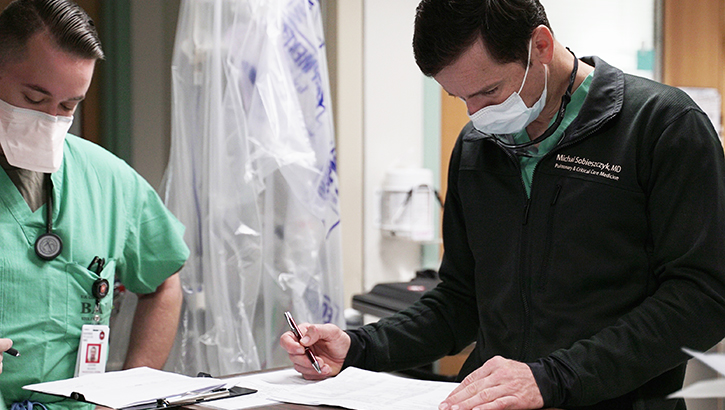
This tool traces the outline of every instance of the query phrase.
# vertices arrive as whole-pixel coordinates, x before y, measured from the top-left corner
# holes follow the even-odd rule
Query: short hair
[[[430,77],[437,75],[440,71],[452,63],[474,44],[479,37],[494,60],[500,64],[520,61],[524,66],[527,62],[529,41],[534,31],[540,24],[551,28],[544,9],[538,0],[422,0],[417,7],[413,40],[413,48],[416,62],[423,73]]]
[[[55,42],[58,49],[80,58],[99,60],[104,59],[101,43],[93,21],[83,9],[75,3],[69,0],[14,0],[0,15],[0,66],[10,61],[17,61],[24,58],[28,41],[34,35],[45,30]]]

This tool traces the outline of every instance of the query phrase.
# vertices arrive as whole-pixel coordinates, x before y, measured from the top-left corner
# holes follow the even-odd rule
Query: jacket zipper
[[[551,249],[553,242],[554,214],[556,204],[562,188],[561,183],[557,183],[552,201],[551,201],[547,218],[547,230],[545,240],[545,246],[543,254],[544,258],[541,267],[538,280],[538,290],[543,290],[548,277],[548,268]]]
[[[526,191],[523,177],[520,176],[521,184],[526,200],[522,225],[520,251],[519,277],[520,285],[520,296],[522,301],[523,315],[523,338],[518,360],[522,361],[526,361],[528,357],[529,343],[531,327],[531,322],[530,301],[532,297],[531,292],[531,286],[527,285],[525,274],[527,270],[525,264],[528,254],[525,249],[528,242],[527,226],[529,214],[531,206],[531,197]],[[554,154],[558,151],[575,143],[584,138],[597,132],[607,121],[602,121],[596,126],[585,133],[574,141],[570,141],[557,146],[539,160],[535,166],[532,175],[531,187],[533,188],[534,177],[541,161]],[[520,175],[521,171],[520,163],[516,157],[507,150],[501,148],[517,167]],[[556,192],[553,201],[554,205],[558,199],[560,187]],[[565,132],[561,137],[562,141],[566,136]]]
[[[531,322],[530,307],[532,295],[531,292],[531,286],[525,286],[523,264],[522,262],[522,270],[519,275],[522,281],[522,287],[521,291],[524,302],[524,308],[525,320],[524,339],[522,343],[522,350],[520,355],[523,360],[527,360],[529,353],[529,343]],[[608,122],[609,118],[604,120],[591,129],[581,134],[581,137],[575,139],[556,146],[539,160],[535,166],[532,175],[531,187],[533,188],[533,184],[538,167],[541,161],[553,155],[557,152],[569,146],[574,144],[587,137],[594,134],[599,130]],[[552,202],[552,207],[556,204],[562,187],[559,183]],[[527,202],[527,208],[529,208],[531,200],[529,195]],[[549,229],[553,229],[553,222],[547,221],[550,225]],[[566,133],[562,133],[561,140],[566,137]],[[553,218],[553,212],[549,214],[549,218]],[[527,210],[527,218],[528,216],[528,209]]]
[[[527,353],[530,335],[531,321],[529,288],[526,284],[525,272],[527,271],[526,266],[526,256],[529,253],[526,251],[527,239],[527,226],[531,202],[530,195],[527,194],[524,181],[521,175],[521,165],[517,158],[507,150],[504,151],[516,166],[520,177],[522,191],[526,199],[523,212],[521,231],[521,236],[519,253],[520,257],[519,266],[518,278],[520,282],[520,296],[522,303],[523,312],[522,331],[523,335],[521,348],[518,357],[511,359],[524,361]],[[538,166],[538,162],[534,169],[534,173]]]

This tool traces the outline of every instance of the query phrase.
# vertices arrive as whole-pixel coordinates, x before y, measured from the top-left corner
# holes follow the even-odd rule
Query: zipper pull
[[[529,198],[526,203],[524,210],[523,223],[523,225],[526,225],[528,221],[530,205],[531,199]]]
[[[551,203],[551,207],[555,205],[557,201],[562,188],[561,184],[557,184],[556,190],[553,198]]]

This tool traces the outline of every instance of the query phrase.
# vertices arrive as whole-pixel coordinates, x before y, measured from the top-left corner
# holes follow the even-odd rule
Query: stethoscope
[[[511,152],[516,155],[529,157],[531,156],[525,149],[529,147],[540,143],[552,135],[557,129],[561,123],[564,117],[566,108],[571,99],[572,91],[578,69],[578,60],[573,52],[567,48],[567,49],[574,57],[574,64],[567,90],[562,97],[562,101],[555,121],[542,135],[530,141],[518,144],[505,142],[494,135],[488,134],[484,134],[484,139],[488,139],[493,141],[502,148],[507,151]]]
[[[57,234],[53,233],[52,223],[53,209],[53,186],[50,174],[46,174],[46,232],[42,234],[36,239],[35,246],[35,252],[37,256],[44,260],[49,261],[54,259],[61,253],[63,245],[61,238]]]
[[[61,238],[56,234],[52,232],[53,200],[53,186],[50,174],[46,174],[45,184],[46,188],[46,232],[42,234],[36,239],[35,246],[35,252],[37,256],[44,260],[49,261],[54,259],[61,253],[63,246]],[[92,284],[91,292],[96,301],[93,319],[95,323],[99,323],[101,319],[100,310],[100,301],[109,293],[110,287],[108,280],[102,278],[101,273],[105,266],[106,259],[95,256],[87,269],[94,270],[98,277]]]

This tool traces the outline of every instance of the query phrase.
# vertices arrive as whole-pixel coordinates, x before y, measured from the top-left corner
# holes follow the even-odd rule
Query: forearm
[[[140,295],[134,316],[126,359],[123,368],[130,368],[142,366],[146,366],[159,369],[163,367],[173,345],[177,329],[182,300],[179,277],[177,272],[160,285],[155,293]]]
[[[475,303],[467,303],[459,298],[454,304],[443,304],[444,299],[453,300],[450,295],[446,298],[443,291],[437,289],[432,291],[411,307],[392,316],[375,323],[348,332],[351,338],[351,346],[345,361],[345,367],[353,366],[376,371],[392,371],[406,369],[430,363],[446,355],[453,354],[469,345],[474,338],[478,327]]]

